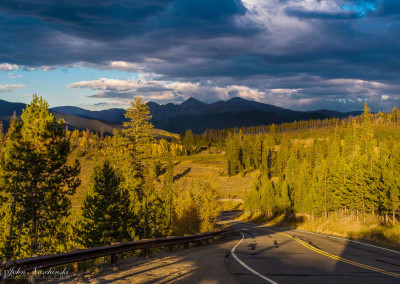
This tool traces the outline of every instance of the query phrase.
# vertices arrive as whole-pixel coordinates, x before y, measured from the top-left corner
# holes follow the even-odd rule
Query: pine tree
[[[111,244],[115,242],[129,241],[133,238],[134,234],[133,230],[137,227],[137,220],[132,214],[130,208],[130,198],[128,190],[121,186],[121,178],[107,160],[101,166],[94,169],[94,175],[91,187],[86,196],[84,202],[82,209],[82,219],[79,224],[77,229],[79,236],[79,242],[86,247],[102,246]]]
[[[307,209],[306,197],[309,193],[310,184],[311,178],[311,165],[308,161],[304,160],[300,166],[300,168],[298,176],[295,183],[294,200],[294,209],[298,212],[307,212],[308,207]]]
[[[8,223],[9,229],[9,234],[3,251],[7,258],[15,257],[16,251],[24,252],[29,255],[51,251],[57,251],[65,249],[67,237],[65,233],[66,221],[71,205],[68,196],[73,194],[80,183],[78,176],[80,169],[78,161],[71,165],[67,165],[67,158],[70,151],[70,142],[66,136],[63,122],[57,122],[53,115],[48,112],[48,103],[34,95],[30,105],[24,110],[20,121],[13,118],[5,143],[0,160],[2,189],[7,196],[11,211],[11,215]]]
[[[163,203],[163,199],[154,192],[154,181],[159,173],[157,169],[159,163],[155,158],[152,152],[152,148],[153,138],[151,134],[153,126],[150,121],[151,117],[149,106],[138,97],[131,103],[131,107],[127,109],[125,116],[129,121],[124,123],[125,128],[123,131],[128,139],[126,147],[129,151],[125,155],[125,160],[132,174],[125,177],[128,179],[134,179],[137,186],[132,190],[131,197],[135,191],[140,203],[140,208],[136,207],[134,211],[139,213],[141,218],[140,222],[142,229],[140,237],[145,238],[157,236],[160,234],[164,234],[166,221],[162,217],[166,209]]]
[[[397,126],[400,122],[400,112],[398,106],[395,106],[392,111],[392,120]]]
[[[367,103],[365,103],[364,106],[363,120],[362,127],[362,139],[364,143],[365,152],[367,153],[368,151],[368,147],[369,143],[372,139],[374,134],[373,132],[373,128],[371,120],[371,115],[369,107],[368,108]]]
[[[280,185],[279,190],[279,191],[277,199],[277,204],[278,208],[286,214],[291,212],[293,208],[293,204],[291,199],[292,189],[286,181],[285,181]]]
[[[273,185],[270,180],[269,180],[267,175],[263,175],[262,177],[261,175],[261,187],[260,192],[261,200],[260,200],[263,212],[265,212],[267,216],[268,217],[272,217],[274,208],[276,205],[276,201],[274,189]]]
[[[0,121],[0,151],[3,145],[4,135],[3,130],[4,132],[3,121]]]
[[[392,213],[392,222],[395,223],[396,221],[396,210],[398,210],[400,205],[400,179],[399,175],[400,169],[400,142],[394,146],[391,153],[382,171],[381,185],[383,189],[381,192],[381,202],[386,214],[390,212]]]
[[[193,154],[195,151],[195,142],[194,137],[192,131],[193,130],[188,129],[187,131],[186,129],[185,135],[183,141],[183,143],[189,154]]]
[[[140,168],[144,167],[144,166],[151,157],[151,143],[153,140],[151,133],[153,126],[150,122],[151,118],[149,106],[139,97],[135,98],[130,107],[126,110],[125,117],[130,120],[123,124],[125,128],[123,131],[125,134],[131,141],[133,148],[133,153],[135,158],[139,164]]]

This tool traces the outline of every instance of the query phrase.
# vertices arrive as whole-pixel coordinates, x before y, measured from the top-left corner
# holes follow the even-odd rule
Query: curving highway
[[[264,226],[241,222],[234,222],[233,226],[240,234],[238,241],[232,249],[230,256],[227,260],[228,267],[232,274],[242,283],[297,283],[364,283],[400,283],[400,252],[350,240],[307,232],[295,230]]]

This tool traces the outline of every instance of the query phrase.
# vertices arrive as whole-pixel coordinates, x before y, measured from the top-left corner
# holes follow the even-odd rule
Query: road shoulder
[[[121,260],[117,263],[117,267],[113,269],[111,266],[106,267],[103,271],[96,273],[77,274],[63,282],[65,283],[206,283],[225,283],[234,284],[239,283],[235,277],[230,272],[226,264],[226,258],[230,257],[229,253],[232,247],[237,243],[239,237],[237,234],[207,245],[169,252],[162,252],[151,257],[147,260],[137,257]]]

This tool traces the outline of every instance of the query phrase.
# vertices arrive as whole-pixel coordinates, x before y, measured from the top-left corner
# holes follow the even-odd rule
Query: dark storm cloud
[[[400,12],[400,2],[396,0],[384,0],[377,11],[378,15],[382,16],[393,15],[398,17]]]
[[[99,98],[116,99],[131,99],[135,97],[135,92],[123,92],[111,91],[108,91],[104,92],[100,92],[90,96],[90,97],[95,98]]]
[[[400,38],[400,0],[313,0],[309,1],[293,0],[217,0],[162,0],[128,1],[120,0],[92,1],[2,0],[0,4],[0,42],[0,63],[15,64],[30,68],[35,67],[80,66],[157,74],[159,82],[154,86],[143,84],[134,90],[122,90],[107,86],[93,96],[99,98],[122,99],[140,93],[156,98],[165,95],[160,100],[176,100],[185,98],[182,89],[187,93],[210,100],[214,96],[215,100],[238,95],[261,100],[276,98],[278,104],[301,108],[312,108],[326,103],[335,107],[342,105],[347,109],[358,107],[358,103],[350,107],[351,103],[367,98],[378,107],[388,106],[394,102],[399,94]],[[207,82],[207,88],[200,84],[199,90],[171,86],[164,82]]]
[[[184,38],[209,38],[224,34],[236,34],[242,32],[233,24],[233,16],[245,13],[245,8],[241,3],[234,0],[206,1],[199,0],[193,1],[160,1],[75,1],[31,1],[13,0],[0,2],[0,24],[2,28],[0,34],[1,41],[10,43],[0,47],[1,61],[34,66],[47,65],[72,64],[81,61],[87,61],[91,63],[114,60],[122,60],[136,62],[146,57],[158,56],[161,52],[167,49],[185,45]],[[170,54],[165,57],[177,57],[177,54]]]
[[[290,16],[301,18],[318,19],[353,19],[358,18],[361,16],[357,13],[353,12],[340,12],[336,13],[328,12],[323,12],[307,11],[290,8],[285,10],[286,14]]]

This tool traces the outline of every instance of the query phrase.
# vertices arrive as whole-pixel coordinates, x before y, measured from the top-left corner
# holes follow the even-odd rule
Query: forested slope
[[[328,216],[332,214],[352,215],[365,219],[367,213],[385,216],[387,223],[389,214],[395,223],[399,207],[400,171],[400,128],[399,112],[396,108],[392,113],[371,114],[367,106],[365,106],[364,115],[343,121],[338,121],[335,125],[317,129],[310,128],[303,130],[254,135],[244,135],[240,132],[228,138],[226,158],[228,174],[232,175],[245,171],[260,169],[260,174],[253,190],[246,196],[245,210],[249,212],[264,212],[268,217],[282,212],[286,213],[293,212],[308,214],[312,219],[319,216]]]

